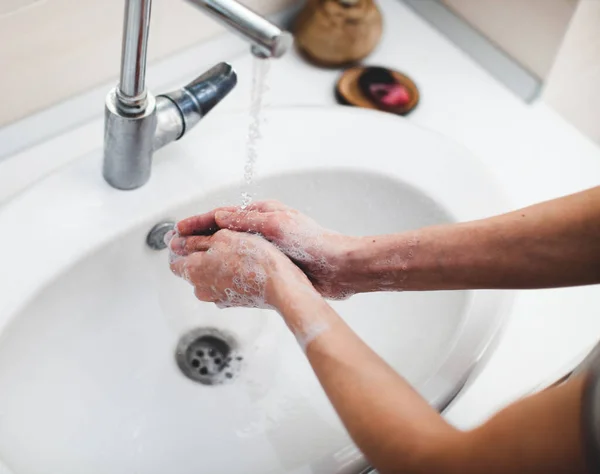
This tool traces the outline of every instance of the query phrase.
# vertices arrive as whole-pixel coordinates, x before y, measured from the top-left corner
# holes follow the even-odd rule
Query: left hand
[[[192,284],[197,298],[203,301],[216,303],[219,307],[262,307],[278,309],[290,287],[304,286],[312,288],[311,284],[302,271],[274,246],[258,235],[236,232],[224,229],[211,235],[182,237],[175,235],[169,242],[170,249],[175,254],[171,264],[172,271]]]
[[[343,299],[359,291],[357,280],[358,270],[351,265],[352,259],[348,257],[361,243],[360,238],[343,235],[323,228],[309,217],[277,201],[270,200],[253,203],[244,209],[230,206],[215,209],[207,213],[187,218],[177,223],[177,231],[183,236],[209,234],[219,229],[228,229],[233,231],[259,234],[274,245],[299,267],[308,277],[314,286],[323,296],[335,299]]]

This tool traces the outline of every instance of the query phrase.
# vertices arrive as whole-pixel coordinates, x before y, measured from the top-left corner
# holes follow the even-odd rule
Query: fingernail
[[[173,252],[180,253],[185,247],[186,239],[178,236],[174,236],[170,241],[168,245],[170,250]]]

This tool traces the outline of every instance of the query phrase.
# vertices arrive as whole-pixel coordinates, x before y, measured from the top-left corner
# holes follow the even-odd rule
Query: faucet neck
[[[147,94],[145,86],[146,62],[151,9],[151,0],[126,0],[125,4],[120,79],[116,94],[119,108],[125,113],[132,114],[143,113],[147,105]]]
[[[236,74],[228,64],[220,63],[186,86],[156,98],[146,90],[145,81],[151,0],[125,0],[125,7],[120,82],[107,96],[105,107],[104,151],[103,174],[106,181],[115,188],[126,190],[135,189],[145,184],[150,179],[153,152],[171,142],[179,139],[231,91],[236,83]],[[189,0],[233,28],[252,44],[253,53],[261,57],[277,57],[284,53],[291,42],[291,36],[255,13],[233,0]]]

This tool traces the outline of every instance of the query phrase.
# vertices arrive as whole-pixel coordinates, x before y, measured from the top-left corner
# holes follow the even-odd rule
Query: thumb
[[[215,213],[215,220],[219,228],[242,232],[253,232],[263,234],[267,227],[267,223],[268,219],[267,215],[256,211],[238,211],[234,212],[224,211],[219,211]]]

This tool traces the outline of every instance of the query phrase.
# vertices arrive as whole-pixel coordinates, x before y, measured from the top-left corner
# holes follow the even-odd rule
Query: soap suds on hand
[[[316,321],[318,322],[307,323],[303,324],[299,327],[292,328],[295,337],[303,351],[306,352],[309,345],[311,343],[318,337],[325,332],[330,328],[329,324],[322,322]]]

